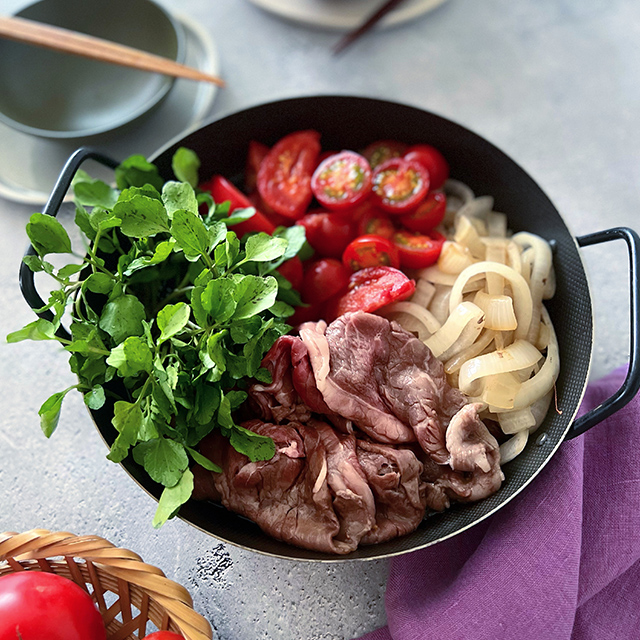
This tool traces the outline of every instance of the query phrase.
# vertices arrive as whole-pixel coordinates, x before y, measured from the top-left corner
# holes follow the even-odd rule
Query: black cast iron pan
[[[261,105],[218,119],[164,147],[150,158],[166,179],[172,179],[171,158],[180,145],[193,149],[201,159],[200,177],[204,179],[215,173],[241,180],[249,141],[257,140],[269,145],[293,130],[313,128],[321,132],[323,149],[360,149],[377,139],[395,139],[410,143],[429,143],[440,149],[451,164],[451,176],[468,184],[477,195],[492,195],[497,210],[507,213],[510,227],[514,232],[525,230],[539,235],[552,243],[557,281],[557,294],[547,305],[559,339],[561,371],[557,384],[557,413],[552,406],[545,420],[522,454],[504,467],[506,480],[499,492],[476,504],[458,505],[444,513],[428,517],[414,533],[376,546],[363,547],[348,556],[335,557],[290,546],[265,535],[255,524],[212,503],[189,500],[180,511],[178,516],[205,532],[240,547],[283,558],[325,561],[381,558],[416,550],[453,536],[494,513],[531,482],[565,439],[578,436],[625,405],[640,388],[638,329],[639,305],[638,286],[640,238],[628,228],[616,228],[577,238],[571,235],[558,211],[532,178],[505,154],[484,139],[454,122],[416,108],[375,99],[341,96],[321,96],[285,100]],[[629,372],[622,388],[602,405],[578,419],[574,419],[587,384],[593,346],[593,318],[591,296],[579,248],[616,239],[623,239],[628,246],[630,263],[631,335]],[[90,149],[80,149],[70,158],[43,212],[55,216],[78,166],[88,157],[114,168],[118,162]],[[122,463],[129,474],[157,500],[162,491],[130,457]],[[45,306],[34,287],[33,273],[23,264],[20,271],[22,292],[33,309]],[[91,414],[100,433],[109,446],[117,435],[111,424],[111,408],[107,406]]]

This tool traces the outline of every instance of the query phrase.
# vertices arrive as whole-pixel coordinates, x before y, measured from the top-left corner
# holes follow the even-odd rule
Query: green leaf
[[[195,411],[194,416],[197,422],[204,425],[208,424],[213,420],[215,413],[219,407],[221,392],[218,386],[207,384],[201,384],[196,387]]]
[[[63,400],[67,393],[75,387],[71,387],[63,391],[55,393],[46,400],[41,406],[38,412],[40,419],[40,426],[45,436],[49,438],[55,430],[58,424]]]
[[[102,312],[99,322],[99,327],[111,336],[116,344],[123,342],[128,336],[142,336],[144,331],[142,322],[145,318],[145,310],[143,304],[135,296],[127,294],[119,297],[107,303]]]
[[[194,479],[192,472],[187,468],[182,475],[178,483],[172,487],[165,487],[161,495],[159,502],[153,521],[154,528],[158,528],[161,526],[177,512],[181,505],[185,503],[191,496],[193,491]]]
[[[274,237],[262,232],[257,234],[249,236],[245,245],[245,261],[266,262],[274,260],[283,256],[286,250],[288,243],[286,239]]]
[[[158,438],[137,444],[133,451],[135,461],[142,465],[154,481],[169,487],[176,485],[180,480],[189,463],[187,454],[182,444],[166,438]]]
[[[14,332],[8,334],[6,339],[8,343],[14,343],[25,340],[32,340],[36,341],[43,340],[50,340],[55,339],[55,327],[50,321],[43,319],[39,319]]]
[[[303,248],[306,242],[305,229],[302,225],[293,225],[289,227],[280,227],[273,233],[274,237],[282,238],[287,241],[287,247],[285,252],[282,256],[283,260],[288,260],[297,255]]]
[[[95,410],[100,409],[104,404],[106,399],[104,389],[101,385],[96,385],[84,395],[84,399],[85,403],[90,409]]]
[[[169,217],[172,218],[175,212],[179,210],[185,210],[198,214],[198,202],[193,188],[185,182],[174,182],[166,182],[162,191],[162,199]]]
[[[226,236],[225,250],[226,264],[227,268],[231,268],[231,267],[235,262],[239,254],[240,250],[240,241],[236,235],[233,231],[229,231]],[[216,256],[217,258],[217,251]],[[217,259],[216,262],[217,265]]]
[[[231,277],[213,279],[208,283],[202,292],[200,298],[200,302],[203,308],[213,320],[215,324],[223,324],[233,317],[236,307],[236,283]]]
[[[84,268],[84,264],[69,264],[62,267],[58,270],[57,275],[59,278],[66,279],[73,275],[77,274]]]
[[[253,462],[261,460],[268,460],[272,458],[275,453],[275,443],[270,437],[259,435],[241,426],[235,425],[230,435],[230,442],[236,451],[245,455]]]
[[[141,155],[132,155],[120,164],[115,170],[115,175],[117,187],[122,190],[132,186],[138,187],[142,187],[148,183],[160,191],[164,182],[160,176],[156,167],[150,163]]]
[[[201,163],[196,153],[192,150],[185,147],[179,147],[174,154],[172,161],[172,169],[178,180],[188,183],[193,188],[197,187],[198,183],[198,172]]]
[[[248,208],[235,209],[232,214],[225,218],[223,223],[228,227],[232,227],[240,223],[250,219],[256,215],[256,209],[252,207],[246,207]]]
[[[86,172],[80,169],[76,173],[72,182],[75,200],[78,204],[90,207],[99,206],[110,210],[114,205],[118,198],[118,192],[103,181],[91,178]]]
[[[222,222],[214,222],[208,227],[209,243],[208,252],[210,253],[212,250],[225,240],[227,232],[226,224]]]
[[[54,268],[51,264],[46,262],[40,257],[36,255],[25,255],[22,260],[29,268],[33,273],[38,272],[47,271],[48,273],[52,273]]]
[[[124,275],[130,275],[136,271],[143,268],[164,262],[172,253],[175,242],[172,237],[171,239],[159,243],[156,247],[152,256],[142,256],[131,261],[124,271]]]
[[[140,406],[136,403],[131,403],[124,401],[117,401],[114,405],[114,415],[111,422],[119,433],[112,446],[107,458],[114,462],[121,462],[127,455],[130,447],[134,445],[137,441],[139,432],[143,422],[143,415]]]
[[[275,303],[278,290],[278,285],[276,279],[270,276],[263,278],[258,276],[248,275],[235,275],[234,278],[236,286],[236,291],[235,295],[237,303],[233,318],[238,320],[256,315],[268,309]]]
[[[113,349],[106,360],[107,364],[116,368],[123,377],[132,377],[137,375],[141,372],[150,372],[152,368],[153,360],[151,351],[145,339],[137,336],[133,336],[127,338],[120,344]]]
[[[29,223],[26,226],[27,234],[33,246],[41,257],[51,253],[71,253],[71,241],[65,229],[54,217],[44,214],[36,212],[31,215]]]
[[[170,221],[164,206],[161,201],[141,194],[129,200],[118,202],[113,209],[113,214],[122,220],[121,230],[124,235],[136,238],[143,238],[152,236],[162,232],[168,232],[170,228]]]
[[[159,344],[182,331],[189,321],[191,308],[183,302],[172,305],[167,305],[158,312],[157,319],[157,325],[161,332],[158,342]]]
[[[196,463],[208,470],[218,473],[222,473],[223,469],[213,462],[208,458],[204,456],[194,449],[189,447],[186,448],[188,452]]]
[[[114,281],[113,277],[106,273],[100,272],[96,272],[89,275],[83,283],[81,288],[84,290],[88,290],[95,293],[107,295],[112,289],[114,285]]]
[[[209,251],[209,238],[207,230],[201,218],[196,214],[192,212],[183,210],[178,210],[174,214],[171,226],[171,232],[180,248],[181,248],[188,259],[196,259],[203,255],[208,255]]]

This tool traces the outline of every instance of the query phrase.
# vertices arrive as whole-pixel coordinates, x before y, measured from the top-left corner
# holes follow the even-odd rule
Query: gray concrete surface
[[[209,31],[216,42],[228,87],[219,93],[211,109],[211,117],[270,100],[317,93],[345,93],[391,99],[432,110],[458,122],[490,140],[520,163],[551,197],[576,236],[619,225],[638,227],[640,196],[640,4],[634,0],[540,0],[531,3],[506,0],[450,0],[433,12],[402,26],[376,31],[337,58],[330,53],[339,33],[294,24],[267,13],[244,0],[165,0],[161,3],[192,18]],[[176,519],[157,531],[150,526],[156,504],[118,467],[105,459],[106,451],[78,394],[67,398],[58,430],[48,442],[40,432],[37,409],[46,397],[74,382],[63,353],[51,343],[0,344],[1,415],[0,420],[0,530],[22,531],[34,527],[102,535],[120,546],[132,549],[193,592],[196,608],[212,622],[215,637],[224,640],[350,639],[385,623],[384,594],[388,565],[383,561],[322,565],[273,559],[230,547]],[[628,360],[628,270],[624,245],[617,243],[583,250],[594,297],[596,332],[592,376],[600,376]],[[35,207],[0,199],[0,326],[3,336],[33,319],[18,289],[17,270],[26,241],[24,226]],[[0,10],[8,14],[26,4],[17,0],[2,0]],[[158,131],[158,146],[166,142]]]

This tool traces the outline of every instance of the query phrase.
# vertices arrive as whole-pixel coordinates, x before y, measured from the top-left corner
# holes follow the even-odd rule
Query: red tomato
[[[255,190],[257,186],[257,176],[261,162],[269,152],[269,147],[259,142],[251,140],[249,144],[245,169],[245,188],[247,192],[251,192]]]
[[[307,241],[320,257],[326,257],[341,258],[345,248],[356,235],[355,224],[349,215],[337,212],[330,213],[321,212],[307,214],[298,220],[297,224],[304,226]]]
[[[347,288],[351,274],[351,270],[344,266],[339,260],[332,258],[325,258],[323,259],[315,260],[309,264],[305,270],[303,284],[303,298],[304,302],[316,305],[322,303]]]
[[[355,271],[370,267],[381,266],[391,266],[397,268],[401,265],[398,250],[392,241],[381,236],[371,235],[364,235],[358,237],[347,246],[343,254],[342,259],[343,264],[352,271]]]
[[[258,171],[257,183],[260,194],[267,204],[278,213],[290,219],[296,220],[304,214],[313,197],[310,184],[320,150],[320,135],[317,131],[308,130],[291,133],[278,141],[263,160]]]
[[[299,291],[301,290],[303,282],[304,274],[302,263],[298,257],[296,256],[283,263],[277,270],[277,271],[291,283],[293,288]]]
[[[387,215],[374,208],[372,208],[361,216],[358,222],[358,229],[359,235],[368,235],[372,234],[386,238],[391,238],[395,231],[395,227],[393,223]]]
[[[325,319],[330,322],[339,316],[347,312],[358,311],[372,312],[393,302],[403,300],[411,296],[415,290],[415,282],[407,277],[404,273],[392,267],[379,266],[363,269],[352,274],[349,283],[347,292],[332,299],[328,302],[325,311]]]
[[[12,573],[0,577],[0,640],[106,640],[106,632],[101,616],[92,599],[79,585],[68,579],[53,573],[29,570]]]
[[[362,154],[369,162],[371,167],[375,169],[381,163],[392,158],[402,156],[407,148],[407,144],[394,140],[379,140],[370,144],[363,150]]]
[[[408,160],[415,160],[425,167],[429,174],[431,186],[432,189],[439,189],[449,177],[449,166],[446,160],[440,151],[432,146],[424,144],[417,144],[408,148],[403,157]]]
[[[321,320],[324,316],[325,303],[312,303],[305,306],[299,306],[295,308],[295,312],[291,317],[286,318],[286,322],[293,327],[296,327],[305,322],[316,321]]]
[[[375,204],[387,212],[395,214],[404,214],[417,207],[427,194],[429,187],[429,177],[423,166],[417,162],[400,158],[393,158],[382,163],[375,169],[372,179],[373,184],[372,191],[372,198]]]
[[[221,175],[214,175],[209,185],[213,199],[218,204],[226,201],[230,201],[230,214],[237,209],[245,208],[254,206],[246,196],[230,182]],[[250,219],[239,223],[230,228],[240,237],[247,233],[254,231],[269,233],[273,233],[275,227],[260,211],[256,210],[256,212]]]
[[[403,230],[397,232],[394,236],[394,241],[399,253],[401,266],[404,268],[416,269],[430,266],[437,261],[445,241],[445,237],[437,232],[427,235]]]
[[[403,226],[410,230],[425,233],[429,232],[441,223],[444,218],[446,211],[446,197],[444,193],[440,192],[431,192],[426,197],[414,211],[401,217],[400,222]]]
[[[157,631],[145,636],[145,640],[184,640],[183,636],[171,631]]]
[[[344,151],[330,156],[321,162],[313,174],[311,181],[311,188],[316,198],[321,205],[332,210],[343,210],[349,207],[354,206],[366,199],[371,190],[371,170],[367,161],[363,156],[351,151]]]

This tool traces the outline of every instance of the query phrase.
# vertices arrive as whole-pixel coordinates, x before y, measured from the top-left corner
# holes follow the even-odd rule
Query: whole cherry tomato
[[[294,255],[294,257],[284,262],[281,266],[277,268],[277,271],[290,282],[293,288],[300,291],[303,283],[304,271],[302,263],[298,257]]]
[[[429,173],[431,188],[436,189],[440,188],[449,177],[449,166],[446,160],[440,151],[431,145],[421,144],[417,144],[408,148],[404,154],[404,158],[408,160],[414,160],[422,164]]]
[[[416,269],[427,267],[433,265],[437,261],[442,249],[445,240],[444,236],[435,231],[428,235],[409,231],[401,230],[395,233],[393,240],[399,252],[400,263],[403,268]]]
[[[343,254],[342,259],[343,264],[352,271],[355,271],[369,267],[382,266],[391,266],[397,268],[401,265],[398,250],[392,241],[381,236],[373,235],[364,235],[358,237],[347,246]]]
[[[381,163],[392,158],[402,156],[407,148],[407,144],[394,140],[379,140],[371,143],[363,150],[362,154],[369,162],[372,168],[376,168]]]
[[[403,214],[415,209],[427,194],[430,185],[428,173],[420,163],[402,158],[393,158],[378,165],[372,177],[372,200],[383,210],[393,214]]]
[[[347,291],[329,300],[326,307],[324,316],[327,322],[330,322],[339,316],[352,311],[359,311],[372,312],[393,302],[403,300],[411,296],[415,291],[415,282],[407,277],[404,273],[392,267],[381,267],[365,268],[352,274]]]
[[[347,288],[352,271],[343,265],[339,260],[332,258],[325,258],[313,261],[305,268],[302,291],[302,295],[304,303],[317,304],[322,303]]]
[[[296,222],[305,228],[306,238],[319,257],[328,257],[341,258],[345,248],[356,235],[355,224],[351,216],[340,212],[319,212],[306,214]]]
[[[371,171],[368,161],[363,156],[351,151],[342,151],[323,160],[316,169],[311,180],[311,188],[316,198],[321,205],[333,211],[342,210],[356,205],[367,198],[371,190]]]
[[[430,192],[414,211],[400,217],[400,224],[410,230],[424,233],[428,233],[441,223],[444,218],[446,211],[446,197],[444,193],[440,192]]]
[[[267,204],[278,213],[290,219],[296,220],[304,214],[313,197],[310,184],[320,150],[320,133],[311,130],[293,132],[279,140],[261,162],[257,178],[258,191]]]
[[[106,640],[106,632],[101,616],[92,599],[80,586],[71,580],[53,573],[29,570],[12,573],[0,577],[0,640]]]
[[[184,637],[174,632],[168,631],[157,631],[145,636],[145,640],[184,640]]]

